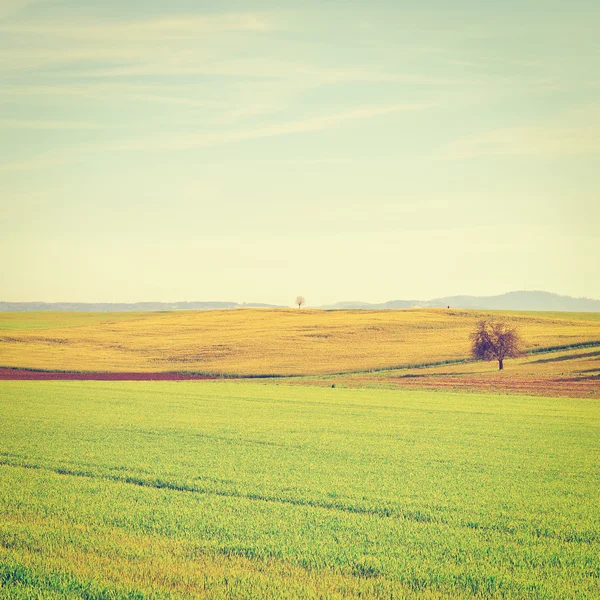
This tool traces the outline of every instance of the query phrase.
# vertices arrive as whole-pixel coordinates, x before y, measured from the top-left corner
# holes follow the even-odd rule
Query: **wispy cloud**
[[[11,73],[30,69],[55,67],[57,71],[54,75],[61,74],[65,66],[95,65],[99,75],[111,75],[112,69],[117,76],[120,70],[125,74],[142,74],[195,67],[223,54],[221,44],[227,39],[229,47],[238,48],[242,43],[239,37],[246,33],[251,36],[265,34],[274,28],[273,18],[262,14],[244,13],[215,13],[211,14],[190,15],[121,22],[96,20],[62,21],[36,21],[12,19],[0,21],[0,36],[7,40],[9,49],[0,55],[0,71]],[[71,67],[69,75],[77,75]]]
[[[109,152],[166,152],[221,145],[254,139],[258,139],[315,132],[340,126],[347,122],[375,118],[397,113],[424,110],[437,106],[433,104],[397,104],[393,105],[369,106],[334,114],[246,129],[193,134],[172,134],[144,140],[129,142],[89,145],[63,149],[54,153],[46,153],[24,160],[0,163],[0,172],[28,171],[66,164],[79,160],[86,154]]]
[[[554,120],[531,125],[500,128],[465,137],[452,142],[441,157],[450,160],[468,159],[484,156],[510,156],[557,157],[584,154],[600,153],[600,107],[591,107],[583,110],[573,111]]]
[[[43,99],[54,96],[82,96],[96,94],[102,91],[100,86],[80,85],[75,85],[71,84],[65,85],[50,85],[29,84],[27,85],[3,85],[0,92],[0,99],[5,98],[10,99],[23,97],[30,98],[34,98],[39,97]]]
[[[101,127],[100,125],[92,123],[72,121],[58,121],[36,120],[0,119],[0,129],[46,129],[50,130],[55,129],[93,129]]]
[[[77,157],[76,153],[71,151],[61,152],[57,152],[51,153],[46,153],[27,159],[0,163],[0,172],[24,172],[53,167],[70,164],[76,161]]]
[[[27,6],[45,1],[43,0],[0,0],[0,19],[2,19],[12,15],[16,13]]]
[[[187,149],[197,147],[218,145],[245,140],[314,132],[335,127],[349,121],[373,118],[400,112],[425,110],[436,105],[431,104],[397,104],[391,105],[363,107],[336,114],[315,117],[248,129],[207,133],[175,135],[166,136],[153,139],[118,145],[113,149],[120,150],[169,151]]]
[[[142,76],[168,76],[197,75],[251,79],[270,79],[302,81],[314,85],[350,82],[407,83],[439,86],[477,85],[477,81],[438,74],[434,75],[418,71],[409,73],[370,66],[333,64],[328,67],[325,61],[302,61],[296,56],[283,56],[264,47],[258,51],[248,40],[262,39],[267,34],[297,27],[279,12],[251,13],[246,12],[191,15],[122,22],[94,20],[30,22],[26,20],[0,23],[0,35],[20,42],[8,45],[8,51],[0,55],[0,72],[15,73],[39,69],[56,79],[61,78],[122,78]],[[279,47],[277,40],[273,40],[273,48]]]
[[[87,42],[119,40],[134,42],[146,41],[146,42],[169,38],[179,39],[183,36],[195,36],[200,34],[247,31],[265,32],[271,29],[269,22],[262,16],[249,13],[221,13],[208,15],[188,15],[180,17],[170,17],[147,20],[124,22],[90,22],[82,21],[74,22],[12,23],[0,25],[0,32],[20,35],[27,34]],[[34,1],[27,2],[23,0],[14,4],[26,5]]]

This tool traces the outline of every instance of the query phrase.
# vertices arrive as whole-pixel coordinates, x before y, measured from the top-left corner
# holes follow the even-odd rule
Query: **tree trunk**
[[[499,370],[503,370],[503,359],[499,359]]]

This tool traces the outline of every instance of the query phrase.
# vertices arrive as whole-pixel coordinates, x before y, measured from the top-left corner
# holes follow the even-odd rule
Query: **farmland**
[[[469,361],[469,332],[485,312],[423,309],[402,311],[233,310],[229,311],[101,314],[87,313],[6,313],[0,316],[0,380],[0,403],[0,599],[50,598],[129,599],[228,598],[520,598],[552,599],[600,597],[600,405],[600,317],[594,314],[508,313],[499,315],[517,326],[529,352],[498,373],[496,364]],[[89,378],[85,381],[42,381],[55,378]],[[186,381],[197,376],[217,380]]]
[[[131,598],[338,598],[359,596],[378,598],[591,598],[600,596],[600,537],[599,488],[600,408],[594,400],[378,389],[341,389],[233,382],[5,382],[0,383],[0,597]]]
[[[411,366],[464,359],[469,356],[469,335],[478,319],[487,314],[475,311],[424,309],[396,311],[342,311],[241,309],[224,311],[102,314],[94,313],[6,313],[0,314],[0,366],[54,370],[132,372],[191,372],[215,375],[317,375]],[[600,318],[595,314],[559,313],[505,313],[502,318],[517,326],[529,350],[600,342]]]
[[[492,392],[500,392],[555,397],[575,397],[600,399],[600,344],[584,347],[528,354],[510,361],[508,370],[498,371],[497,362],[462,361],[455,363],[413,367],[372,372],[315,377],[304,377],[288,382],[300,385],[310,385],[354,387],[417,389]]]

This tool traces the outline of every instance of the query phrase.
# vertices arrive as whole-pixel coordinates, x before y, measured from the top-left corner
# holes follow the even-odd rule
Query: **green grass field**
[[[97,324],[112,323],[132,319],[132,313],[68,312],[42,311],[38,312],[22,312],[0,313],[0,331],[25,331],[33,329],[58,329],[66,327],[74,327]]]
[[[344,598],[600,598],[600,406],[593,400],[416,391],[298,387],[232,382],[0,382],[0,598]]]

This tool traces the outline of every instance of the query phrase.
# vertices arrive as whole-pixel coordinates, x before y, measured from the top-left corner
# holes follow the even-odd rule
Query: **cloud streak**
[[[0,3],[0,19],[5,18],[14,14],[21,10],[21,9],[33,4],[39,3],[45,0],[2,0]]]
[[[247,140],[315,132],[336,127],[346,122],[373,118],[402,112],[419,111],[432,108],[435,104],[397,104],[380,106],[363,107],[340,113],[242,130],[207,133],[176,135],[161,137],[156,139],[115,146],[115,150],[171,151],[188,149],[198,147],[218,145]]]
[[[563,157],[576,155],[600,153],[600,107],[593,107],[580,111],[574,111],[556,120],[539,124],[499,128],[473,135],[467,136],[452,142],[441,157],[447,160],[461,160],[487,156],[527,156],[543,158]]]
[[[99,128],[102,126],[97,124],[84,122],[68,121],[21,120],[14,119],[0,119],[0,129],[40,129],[44,130],[65,129],[94,129]]]
[[[263,14],[243,13],[216,13],[212,14],[194,14],[124,22],[104,21],[100,19],[68,22],[60,21],[33,21],[12,19],[8,21],[0,21],[0,39],[5,38],[8,50],[0,56],[0,71],[12,73],[30,69],[56,67],[59,74],[63,73],[66,65],[92,64],[100,74],[107,73],[140,74],[162,71],[167,74],[173,69],[205,64],[223,54],[221,45],[226,39],[230,47],[239,47],[244,34],[250,36],[266,34],[274,28],[273,19]],[[69,69],[69,77],[77,73]]]
[[[381,117],[404,112],[421,111],[435,107],[435,104],[395,104],[363,107],[339,113],[253,128],[209,133],[185,134],[173,134],[139,141],[81,146],[36,156],[25,160],[0,163],[0,172],[28,171],[66,164],[79,160],[86,154],[109,152],[168,152],[228,144],[242,141],[316,132],[341,126],[345,123],[355,121]]]
[[[150,42],[167,39],[179,39],[183,36],[195,36],[201,34],[248,31],[253,32],[268,32],[272,27],[265,17],[249,13],[227,13],[229,14],[189,15],[182,17],[168,17],[150,20],[123,22],[108,22],[104,23],[90,22],[74,22],[12,23],[0,25],[0,33],[16,35],[27,35],[42,36],[72,41],[97,42],[107,42],[117,40],[132,42]],[[32,2],[15,2],[23,6]]]
[[[25,172],[71,164],[76,161],[76,155],[74,151],[68,151],[66,152],[58,152],[42,154],[29,159],[20,160],[0,163],[0,173],[6,173]]]

